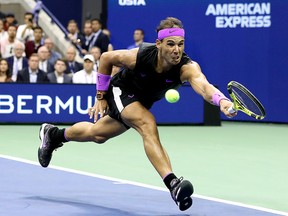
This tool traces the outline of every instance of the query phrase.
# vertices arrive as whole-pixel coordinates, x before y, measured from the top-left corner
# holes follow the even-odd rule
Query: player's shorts
[[[145,108],[150,109],[153,103],[154,102],[149,102],[142,99],[138,97],[133,93],[129,91],[123,89],[119,87],[111,86],[109,87],[107,100],[109,107],[108,115],[112,118],[117,120],[123,124],[128,130],[130,127],[124,123],[121,117],[121,113],[127,105],[137,101],[141,103]]]

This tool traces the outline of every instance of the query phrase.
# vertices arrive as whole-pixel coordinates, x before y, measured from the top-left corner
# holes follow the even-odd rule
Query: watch
[[[96,96],[97,100],[103,100],[106,93],[107,92],[97,92]]]

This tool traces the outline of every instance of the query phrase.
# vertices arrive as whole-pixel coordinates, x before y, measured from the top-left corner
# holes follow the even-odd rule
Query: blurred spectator
[[[0,59],[0,82],[13,82],[11,78],[11,74],[9,68],[9,66],[7,60],[3,59]]]
[[[35,25],[33,21],[34,17],[33,13],[29,12],[26,12],[24,16],[24,23],[26,24],[19,25],[17,31],[16,38],[20,41],[24,43],[28,42],[26,41],[34,40],[34,35],[33,26]]]
[[[94,57],[92,55],[88,54],[84,56],[83,61],[84,59],[83,68],[84,66],[83,70],[81,70],[73,74],[73,83],[82,84],[95,84],[96,82],[96,71],[93,70],[94,61]]]
[[[135,29],[133,37],[134,40],[134,44],[131,45],[127,47],[127,49],[131,49],[139,47],[144,40],[144,31],[141,29]]]
[[[77,22],[74,20],[70,20],[68,23],[67,29],[68,31],[68,38],[75,44],[79,44],[83,39],[83,35],[80,33]]]
[[[76,49],[72,46],[68,48],[66,52],[66,58],[67,62],[66,63],[66,68],[67,66],[65,73],[68,74],[74,74],[74,73],[83,69],[83,65],[79,62],[75,61],[76,53]]]
[[[49,56],[49,51],[46,46],[42,46],[38,49],[39,63],[39,69],[47,73],[53,72],[54,70],[54,65],[52,65],[52,64],[48,62]]]
[[[111,43],[111,32],[107,29],[103,29],[102,32],[106,35],[108,36],[109,40],[110,44],[109,42],[108,48],[108,51],[113,51],[114,49],[112,44]]]
[[[54,50],[54,44],[50,38],[46,38],[44,42],[44,46],[46,46],[49,52],[49,57],[48,62],[53,65],[54,65],[57,59],[62,58],[62,55],[58,52]]]
[[[16,42],[20,42],[16,39],[16,26],[9,26],[8,31],[8,38],[4,39],[0,42],[1,50],[1,54],[2,58],[7,58],[14,55],[14,46]]]
[[[7,31],[4,30],[4,24],[3,20],[0,19],[0,41],[1,41],[6,38],[8,37],[8,35]]]
[[[54,73],[51,73],[47,74],[48,80],[49,78],[50,83],[72,83],[72,76],[68,76],[70,75],[64,73],[66,69],[66,63],[64,59],[57,59],[54,66]]]
[[[17,82],[26,83],[44,83],[49,82],[48,77],[47,79],[47,74],[43,71],[39,69],[38,70],[39,62],[39,58],[37,54],[36,53],[32,53],[29,59],[28,63],[28,67],[23,69],[18,72],[17,78]]]
[[[15,83],[17,79],[17,77],[18,71],[23,69],[24,68],[28,67],[28,59],[25,57],[23,57],[24,52],[25,48],[25,46],[21,41],[20,43],[19,41],[15,43],[14,48],[14,52],[15,54],[7,59],[7,61],[9,65],[9,67],[12,73],[12,79]]]
[[[16,19],[15,18],[14,14],[12,13],[7,13],[5,17],[4,26],[4,30],[7,31],[8,31],[9,26],[14,25],[12,26],[16,26],[16,30],[18,26],[18,23]]]
[[[85,21],[83,30],[84,34],[83,41],[81,41],[82,53],[83,55],[87,54],[90,46],[90,44],[92,41],[94,37],[94,35],[92,31],[92,24],[90,20],[86,20],[88,21]]]
[[[94,61],[94,63],[93,70],[97,72],[98,72],[99,64],[100,57],[101,55],[101,51],[99,47],[93,47],[90,49],[90,53],[94,58],[95,63]]]
[[[92,19],[92,28],[94,35],[94,37],[91,43],[90,44],[89,49],[94,46],[96,46],[100,48],[102,53],[106,52],[108,50],[108,46],[110,42],[110,41],[107,35],[103,33],[101,27],[102,29],[102,24],[100,20],[98,19]]]
[[[34,41],[27,41],[25,44],[25,49],[26,57],[29,59],[32,54],[33,53],[37,53],[39,48],[43,45],[42,43],[43,31],[41,27],[39,26],[37,26],[33,28]]]

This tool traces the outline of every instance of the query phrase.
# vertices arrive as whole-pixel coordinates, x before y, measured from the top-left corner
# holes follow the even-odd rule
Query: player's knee
[[[106,142],[107,140],[107,138],[102,136],[94,136],[93,138],[93,142],[97,143],[98,144],[102,144]]]

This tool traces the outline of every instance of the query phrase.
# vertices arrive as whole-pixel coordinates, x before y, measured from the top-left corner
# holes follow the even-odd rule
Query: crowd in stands
[[[26,12],[23,20],[23,24],[19,25],[13,13],[4,14],[3,19],[0,19],[0,82],[35,83],[74,83],[89,84],[96,83],[96,76],[99,66],[99,61],[101,53],[113,50],[113,46],[110,42],[111,32],[107,29],[102,29],[102,22],[98,19],[86,20],[83,27],[83,31],[79,31],[78,23],[74,20],[70,20],[67,25],[68,38],[72,44],[62,54],[56,51],[53,42],[50,38],[45,37],[45,33],[42,28],[35,23],[33,13]],[[141,29],[135,29],[134,34],[134,43],[126,48],[131,49],[139,46],[144,41],[144,31]],[[77,63],[76,59],[77,49],[83,57],[83,61]]]

